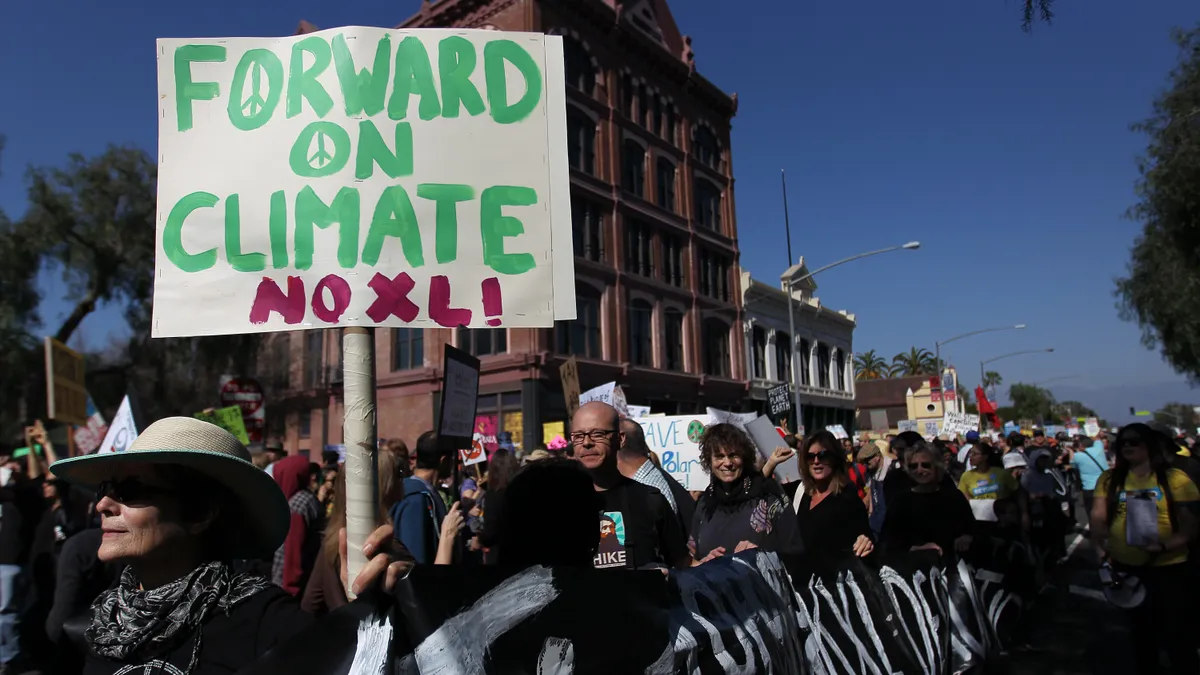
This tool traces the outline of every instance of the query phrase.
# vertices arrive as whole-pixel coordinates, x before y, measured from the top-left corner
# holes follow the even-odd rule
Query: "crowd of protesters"
[[[1189,442],[1136,423],[1097,438],[1025,436],[926,439],[911,431],[873,441],[835,438],[829,431],[789,436],[768,454],[761,454],[744,430],[733,424],[711,424],[700,439],[700,460],[711,481],[702,491],[690,492],[660,466],[639,425],[604,403],[586,403],[572,418],[566,448],[519,453],[510,445],[494,451],[484,463],[468,466],[445,451],[432,430],[408,443],[394,438],[379,447],[376,528],[363,552],[371,560],[355,580],[347,577],[346,477],[333,454],[318,464],[271,446],[253,455],[230,434],[201,421],[173,417],[151,425],[126,453],[60,459],[40,422],[27,430],[27,449],[4,460],[0,483],[0,675],[35,665],[49,673],[181,672],[191,675],[235,671],[371,585],[393,586],[411,565],[558,565],[670,571],[754,548],[807,558],[817,569],[860,558],[920,552],[943,560],[994,555],[997,541],[1018,543],[1029,555],[1033,592],[1050,587],[1071,531],[1088,535],[1118,584],[1140,587],[1143,600],[1129,603],[1140,672],[1157,672],[1160,651],[1166,652],[1176,673],[1200,673],[1191,620],[1200,557],[1195,554],[1200,460],[1191,456]],[[774,479],[777,467],[798,455],[800,481],[782,484]]]

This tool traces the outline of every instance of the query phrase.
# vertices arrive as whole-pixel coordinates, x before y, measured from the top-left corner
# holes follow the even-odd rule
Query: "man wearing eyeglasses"
[[[572,420],[570,439],[575,458],[591,475],[595,489],[603,499],[604,507],[597,524],[602,533],[594,563],[595,568],[643,569],[690,566],[691,559],[682,530],[668,502],[657,490],[625,477],[619,470],[617,454],[623,441],[618,412],[611,406],[601,402],[589,402],[579,408]]]

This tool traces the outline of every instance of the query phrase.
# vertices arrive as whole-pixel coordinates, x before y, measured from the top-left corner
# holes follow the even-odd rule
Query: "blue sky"
[[[1055,24],[1020,32],[1018,0],[934,0],[916,3],[761,0],[745,15],[731,14],[728,0],[674,0],[673,11],[682,31],[692,36],[699,70],[741,100],[732,143],[742,264],[762,280],[773,280],[786,266],[778,171],[787,169],[794,247],[813,267],[863,251],[917,239],[923,248],[846,265],[818,278],[824,304],[858,314],[855,348],[889,355],[977,328],[1026,322],[1030,329],[963,340],[943,350],[973,387],[980,360],[1017,350],[1055,347],[1055,354],[1016,358],[995,364],[1008,382],[1071,377],[1063,383],[1086,388],[1182,383],[1157,354],[1140,347],[1137,327],[1117,319],[1111,280],[1122,273],[1137,226],[1121,216],[1133,200],[1135,158],[1145,144],[1127,125],[1145,116],[1176,57],[1167,31],[1200,19],[1194,0],[1059,0]],[[72,150],[94,155],[110,143],[132,143],[153,150],[156,142],[155,37],[289,35],[301,18],[319,25],[394,25],[419,7],[419,1],[342,3],[211,0],[202,5],[117,1],[104,3],[7,2],[0,14],[9,29],[0,51],[8,91],[36,94],[0,106],[0,132],[9,136],[0,179],[0,207],[16,218],[24,211],[24,166],[62,162]],[[84,323],[84,338],[94,348],[122,328],[118,310],[109,307]],[[46,324],[53,327],[66,311],[61,284],[46,276]]]

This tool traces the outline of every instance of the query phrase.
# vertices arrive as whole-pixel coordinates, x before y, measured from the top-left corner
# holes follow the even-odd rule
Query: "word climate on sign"
[[[227,334],[341,326],[541,327],[575,317],[562,44],[561,38],[537,34],[460,30],[389,30],[353,27],[278,39],[159,39],[160,150],[153,335],[160,337]]]

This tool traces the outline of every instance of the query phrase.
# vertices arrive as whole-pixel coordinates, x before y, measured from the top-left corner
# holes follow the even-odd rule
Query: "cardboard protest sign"
[[[898,429],[900,432],[911,431],[918,432],[918,422],[915,420],[900,420],[897,424]]]
[[[923,430],[922,435],[928,439],[936,438],[939,434],[940,420],[923,420]]]
[[[158,39],[159,155],[153,331],[155,337],[194,336],[353,326],[478,327],[546,327],[575,317],[575,304],[562,38],[540,34],[458,29],[404,30],[348,27],[283,38]]]
[[[573,355],[565,363],[560,366],[559,372],[568,416],[568,420],[572,419],[580,404],[580,390],[577,361]]]
[[[767,461],[778,447],[786,446],[786,442],[778,428],[772,425],[768,417],[761,416],[745,425],[745,430],[754,443],[763,462]],[[801,479],[798,455],[794,455],[780,464],[774,470],[774,477],[781,484],[793,482]]]
[[[137,437],[139,432],[136,424],[129,396],[125,396],[119,407],[96,454],[106,454],[112,452],[124,452]]]
[[[1086,419],[1084,427],[1085,434],[1090,438],[1094,438],[1098,436],[1101,430],[1098,419],[1094,417],[1090,417]]]
[[[704,490],[709,485],[709,476],[703,469],[700,462],[699,442],[706,428],[712,421],[708,415],[682,415],[678,416],[650,417],[637,420],[643,429],[648,447],[660,456],[663,469],[690,491]]]
[[[439,443],[447,450],[470,448],[474,435],[475,417],[478,395],[480,360],[466,352],[451,346],[447,343],[444,350],[443,367],[443,377],[438,434]]]
[[[837,424],[835,425],[830,425],[825,427],[825,429],[833,434],[836,439],[846,439],[850,437],[842,425]]]
[[[108,425],[102,413],[97,409],[89,394],[87,401],[87,425],[74,427],[74,443],[78,454],[90,454],[98,449],[107,433]]]
[[[242,414],[242,410],[238,405],[214,410],[196,413],[194,417],[222,428],[234,435],[244,444],[249,444],[249,439]]]
[[[773,416],[778,416],[788,412],[792,409],[792,403],[788,384],[782,384],[771,388],[767,392],[767,397],[770,414]]]

